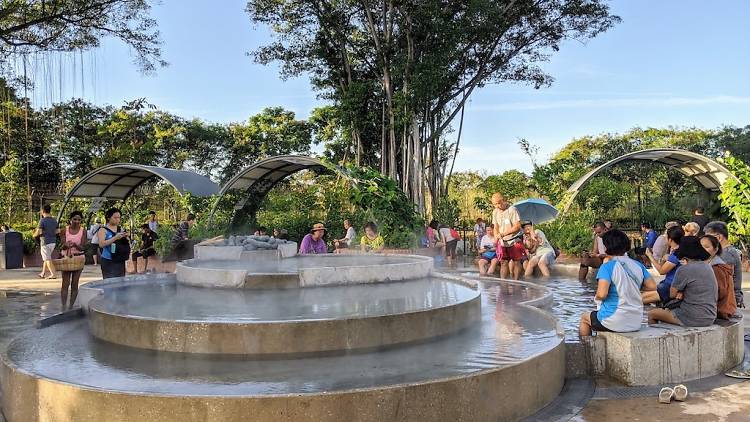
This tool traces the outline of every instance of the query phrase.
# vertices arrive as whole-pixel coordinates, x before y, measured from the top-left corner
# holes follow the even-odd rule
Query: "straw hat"
[[[327,230],[325,227],[323,223],[315,223],[310,231],[310,233],[312,233],[319,230],[323,230],[325,235],[326,232],[327,234]]]

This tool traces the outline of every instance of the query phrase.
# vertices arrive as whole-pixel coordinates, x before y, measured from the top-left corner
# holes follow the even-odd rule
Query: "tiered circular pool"
[[[99,294],[88,302],[89,317],[23,333],[9,345],[2,366],[3,411],[8,421],[294,421],[491,421],[516,419],[535,412],[554,398],[562,387],[564,375],[563,335],[553,318],[528,304],[550,301],[546,290],[527,285],[507,282],[484,284],[478,288],[469,281],[439,274],[397,281],[264,290],[202,288],[181,284],[173,274],[107,280],[90,286],[82,295]],[[389,265],[389,259],[360,257],[366,265]]]

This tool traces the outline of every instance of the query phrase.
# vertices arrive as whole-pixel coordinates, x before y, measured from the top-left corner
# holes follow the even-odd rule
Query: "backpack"
[[[461,237],[459,233],[453,228],[451,228],[450,231],[451,237],[452,237],[457,240],[461,240]]]
[[[126,238],[121,238],[113,243],[115,246],[115,252],[111,254],[112,258],[111,259],[112,262],[126,262],[130,257],[131,249],[129,240]],[[104,225],[103,227],[106,231],[114,235],[117,234]],[[118,226],[118,233],[120,229]]]

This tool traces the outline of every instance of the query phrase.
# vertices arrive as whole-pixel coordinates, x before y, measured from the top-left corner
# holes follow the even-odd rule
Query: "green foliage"
[[[423,222],[416,211],[414,205],[398,186],[395,181],[370,168],[348,166],[347,171],[351,179],[350,199],[353,206],[364,211],[367,216],[378,225],[387,246],[398,248],[411,248],[416,246],[417,240],[417,231],[421,229]]]
[[[441,224],[447,225],[454,228],[459,222],[461,211],[457,200],[449,197],[444,197],[439,201],[438,206],[433,212],[433,219],[437,220]]]
[[[490,83],[515,82],[541,87],[551,83],[552,77],[544,72],[542,65],[568,39],[584,40],[597,36],[619,22],[619,18],[610,14],[609,4],[601,0],[574,1],[544,0],[533,2],[516,2],[485,0],[464,2],[408,1],[391,2],[379,1],[364,2],[313,0],[249,0],[246,8],[253,23],[271,28],[272,39],[253,53],[255,60],[263,65],[279,61],[282,78],[308,75],[315,90],[333,102],[334,119],[342,128],[326,154],[334,160],[351,153],[357,156],[356,163],[376,167],[401,184],[411,199],[420,204],[422,187],[409,186],[416,172],[423,172],[435,207],[448,189],[445,185],[457,147],[446,140],[452,124],[475,89]],[[414,166],[417,150],[424,150],[427,156]]]
[[[569,215],[538,226],[546,235],[553,245],[560,249],[569,255],[573,255],[577,256],[591,249],[593,238],[591,227],[595,220],[592,214],[588,213],[580,213],[573,215]]]
[[[487,176],[479,185],[479,189],[483,194],[475,198],[474,203],[476,207],[488,215],[492,211],[491,196],[496,192],[500,192],[506,200],[512,203],[516,201],[530,197],[532,192],[529,187],[529,179],[526,174],[517,170],[507,170],[501,174]]]
[[[732,220],[728,223],[732,242],[740,241],[746,249],[750,238],[750,167],[741,160],[735,157],[728,152],[722,160],[725,165],[734,175],[738,179],[728,178],[722,187],[720,197],[723,207],[728,213]]]
[[[171,226],[173,225],[163,222],[157,227],[157,234],[158,238],[154,242],[154,249],[159,257],[165,257],[169,255],[172,251],[172,247],[171,240],[175,233],[175,229]]]
[[[158,66],[166,65],[161,56],[159,34],[155,20],[150,17],[151,2],[146,0],[3,0],[0,16],[0,24],[2,40],[0,44],[0,55],[4,58],[19,53],[18,48],[25,52],[78,51],[91,49],[99,46],[102,38],[114,37],[128,45],[134,54],[134,62],[143,72],[151,72]],[[8,66],[7,62],[1,65]]]

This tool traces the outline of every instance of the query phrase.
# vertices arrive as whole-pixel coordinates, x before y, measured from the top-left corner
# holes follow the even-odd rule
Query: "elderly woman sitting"
[[[528,250],[528,259],[524,264],[526,278],[531,277],[537,266],[544,277],[550,277],[550,268],[555,262],[556,258],[556,254],[554,249],[546,237],[543,231],[535,229],[532,222],[528,221],[522,224],[522,228],[524,233],[524,244],[529,244],[534,246]]]
[[[680,242],[677,256],[686,263],[677,269],[670,290],[670,297],[677,300],[673,309],[653,309],[648,314],[649,324],[654,324],[660,321],[672,324],[693,327],[711,326],[717,317],[718,287],[717,280],[711,265],[706,262],[711,256],[703,247],[699,238],[694,236],[685,236]]]

